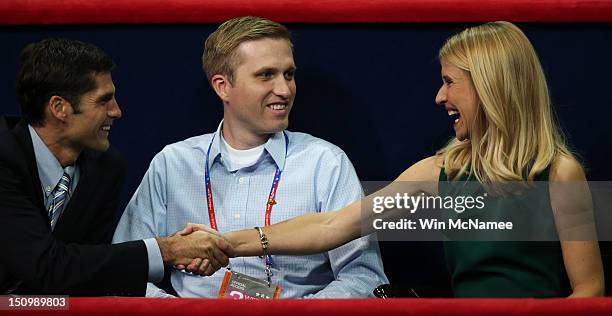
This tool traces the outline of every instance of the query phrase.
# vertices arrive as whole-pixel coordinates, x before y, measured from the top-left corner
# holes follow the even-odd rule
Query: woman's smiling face
[[[453,120],[453,126],[457,139],[461,141],[469,138],[470,132],[476,115],[479,102],[476,92],[469,73],[442,59],[441,64],[441,74],[443,82],[436,96],[435,101],[438,105],[443,105],[449,115]]]

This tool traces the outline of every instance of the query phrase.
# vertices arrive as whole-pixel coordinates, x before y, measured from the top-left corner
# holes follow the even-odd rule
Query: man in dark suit
[[[220,237],[209,232],[178,235],[109,245],[114,231],[113,219],[127,166],[117,151],[110,147],[108,137],[113,120],[121,117],[121,111],[117,103],[111,73],[114,64],[108,55],[93,45],[73,40],[49,39],[26,46],[21,55],[21,63],[17,79],[17,94],[23,118],[14,128],[0,133],[0,240],[2,244],[2,255],[0,259],[0,293],[92,295],[143,295],[147,282],[162,279],[164,265],[188,264],[195,257],[206,258],[217,266],[227,265],[227,253],[231,254],[231,247]]]

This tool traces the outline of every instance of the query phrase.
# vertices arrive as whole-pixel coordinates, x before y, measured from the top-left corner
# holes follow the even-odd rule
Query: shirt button
[[[47,186],[46,189],[47,192],[50,192],[51,190],[51,186]]]
[[[240,219],[240,214],[236,213],[235,215],[234,213],[234,218],[236,219]]]
[[[239,183],[242,184],[243,184],[247,181],[246,180],[244,177],[240,177],[239,179]]]

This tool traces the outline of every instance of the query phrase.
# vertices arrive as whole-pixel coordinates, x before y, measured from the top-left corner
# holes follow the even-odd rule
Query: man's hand
[[[209,276],[218,270],[208,259],[204,258],[196,258],[187,265],[177,265],[174,267],[180,270],[184,269],[190,272],[200,275],[204,275]],[[188,223],[185,228],[176,233],[182,235],[187,235],[193,232],[198,231],[202,231],[214,234],[226,240],[230,246],[231,252],[224,253],[229,257],[234,257],[233,249],[230,243],[217,231],[203,224]]]
[[[171,265],[184,266],[189,264],[188,271],[201,275],[211,275],[220,268],[228,265],[229,261],[228,257],[233,255],[233,250],[231,246],[220,234],[213,230],[207,229],[185,229],[172,236],[157,238],[163,260],[165,265]],[[204,262],[207,266],[203,269],[198,269]],[[198,268],[194,268],[197,262]]]
[[[188,223],[183,230],[177,232],[177,234],[182,235],[187,235],[195,231],[202,231],[210,233],[215,235],[219,237],[223,237],[224,236],[217,231],[204,224]]]

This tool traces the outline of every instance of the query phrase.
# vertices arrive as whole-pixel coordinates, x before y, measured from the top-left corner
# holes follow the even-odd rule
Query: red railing
[[[9,25],[50,24],[135,24],[152,23],[161,24],[206,23],[218,23],[233,17],[247,15],[263,16],[284,23],[329,23],[460,22],[478,22],[498,20],[505,20],[517,22],[612,22],[612,1],[606,0],[403,0],[207,0],[0,0],[0,24]]]
[[[238,301],[207,299],[158,299],[136,298],[69,298],[69,311],[25,311],[17,314],[24,315],[79,315],[98,316],[115,315],[119,316],[196,315],[218,316],[227,315],[242,315],[246,316],[261,315],[271,316],[332,315],[345,315],[349,316],[374,315],[392,316],[397,315],[529,315],[547,316],[586,315],[592,316],[603,315],[612,315],[612,298],[582,299],[393,299],[389,300],[375,299],[347,300],[285,300],[263,301]]]

